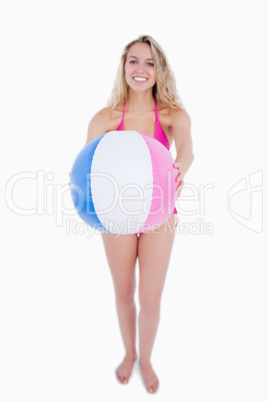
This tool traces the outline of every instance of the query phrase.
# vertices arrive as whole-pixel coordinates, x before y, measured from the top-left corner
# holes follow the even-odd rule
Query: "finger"
[[[183,180],[181,180],[178,185],[177,190],[181,187],[182,187],[184,183]]]
[[[181,181],[182,180],[184,176],[182,172],[179,172],[179,173],[176,180],[179,181],[180,180]]]

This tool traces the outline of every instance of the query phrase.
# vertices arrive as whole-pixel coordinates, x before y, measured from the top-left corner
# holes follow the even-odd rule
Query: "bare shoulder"
[[[170,123],[171,127],[186,127],[190,129],[191,125],[191,120],[189,114],[184,109],[180,108],[170,108]]]
[[[110,131],[114,130],[119,117],[122,113],[122,111],[120,111],[120,107],[119,105],[116,109],[112,110],[106,107],[103,108],[96,113],[90,121],[88,126],[88,130],[87,143],[101,135],[109,131]]]
[[[96,113],[90,121],[89,124],[89,129],[94,129],[98,131],[103,131],[103,129],[105,130],[106,125],[107,127],[107,123],[109,120],[109,112],[107,108],[103,108]]]
[[[161,115],[162,119],[166,120],[166,122],[169,128],[170,128],[175,125],[179,125],[190,126],[191,122],[189,114],[183,109],[178,107],[174,108],[172,108],[164,104],[160,103],[159,102],[158,109],[160,115]]]

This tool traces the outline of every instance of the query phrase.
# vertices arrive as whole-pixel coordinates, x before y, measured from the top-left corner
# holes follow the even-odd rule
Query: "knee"
[[[152,314],[156,314],[160,312],[160,298],[148,299],[150,298],[140,298],[140,308],[142,312],[149,315]]]
[[[126,304],[130,304],[133,303],[134,299],[134,295],[135,289],[132,287],[126,287],[122,289],[121,289],[116,292],[116,301],[120,303]]]

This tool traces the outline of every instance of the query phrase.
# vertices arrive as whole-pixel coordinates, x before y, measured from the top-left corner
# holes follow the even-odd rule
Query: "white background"
[[[267,175],[267,33],[267,18],[264,1],[116,1],[26,1],[2,1],[0,13],[1,60],[1,232],[0,333],[1,401],[101,401],[113,399],[118,401],[156,400],[174,402],[267,401],[268,348],[267,307],[267,227],[265,182]],[[94,114],[105,106],[112,89],[121,54],[125,45],[142,34],[152,35],[163,48],[175,74],[178,91],[191,118],[195,160],[185,176],[185,186],[177,203],[180,220],[185,229],[177,232],[162,300],[161,317],[151,361],[160,381],[159,391],[153,397],[146,392],[137,363],[128,385],[120,385],[113,371],[125,356],[116,314],[113,286],[100,233],[77,233],[83,230],[81,220],[73,213],[68,184],[73,161],[86,142],[87,126]],[[233,185],[235,190],[229,200],[233,213],[228,206],[228,194]],[[202,196],[202,186],[207,186],[207,191]]]

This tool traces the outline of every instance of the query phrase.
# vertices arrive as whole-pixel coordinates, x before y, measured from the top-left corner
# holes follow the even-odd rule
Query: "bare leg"
[[[151,355],[156,335],[160,317],[160,302],[170,258],[175,235],[174,225],[175,221],[173,213],[168,220],[156,231],[152,231],[141,235],[138,242],[138,253],[140,272],[139,294],[140,306],[140,310],[138,322],[139,328],[139,342],[140,356],[139,361],[146,387],[149,392],[156,392],[159,386],[159,382],[150,362]]]
[[[137,256],[137,235],[116,235],[108,233],[102,233],[103,240],[106,254],[113,280],[115,292],[116,306],[121,333],[126,353],[124,360],[118,367],[116,371],[116,375],[120,383],[127,383],[131,373],[133,364],[137,357],[135,342],[136,336],[136,310],[134,298],[135,286],[135,268]]]

